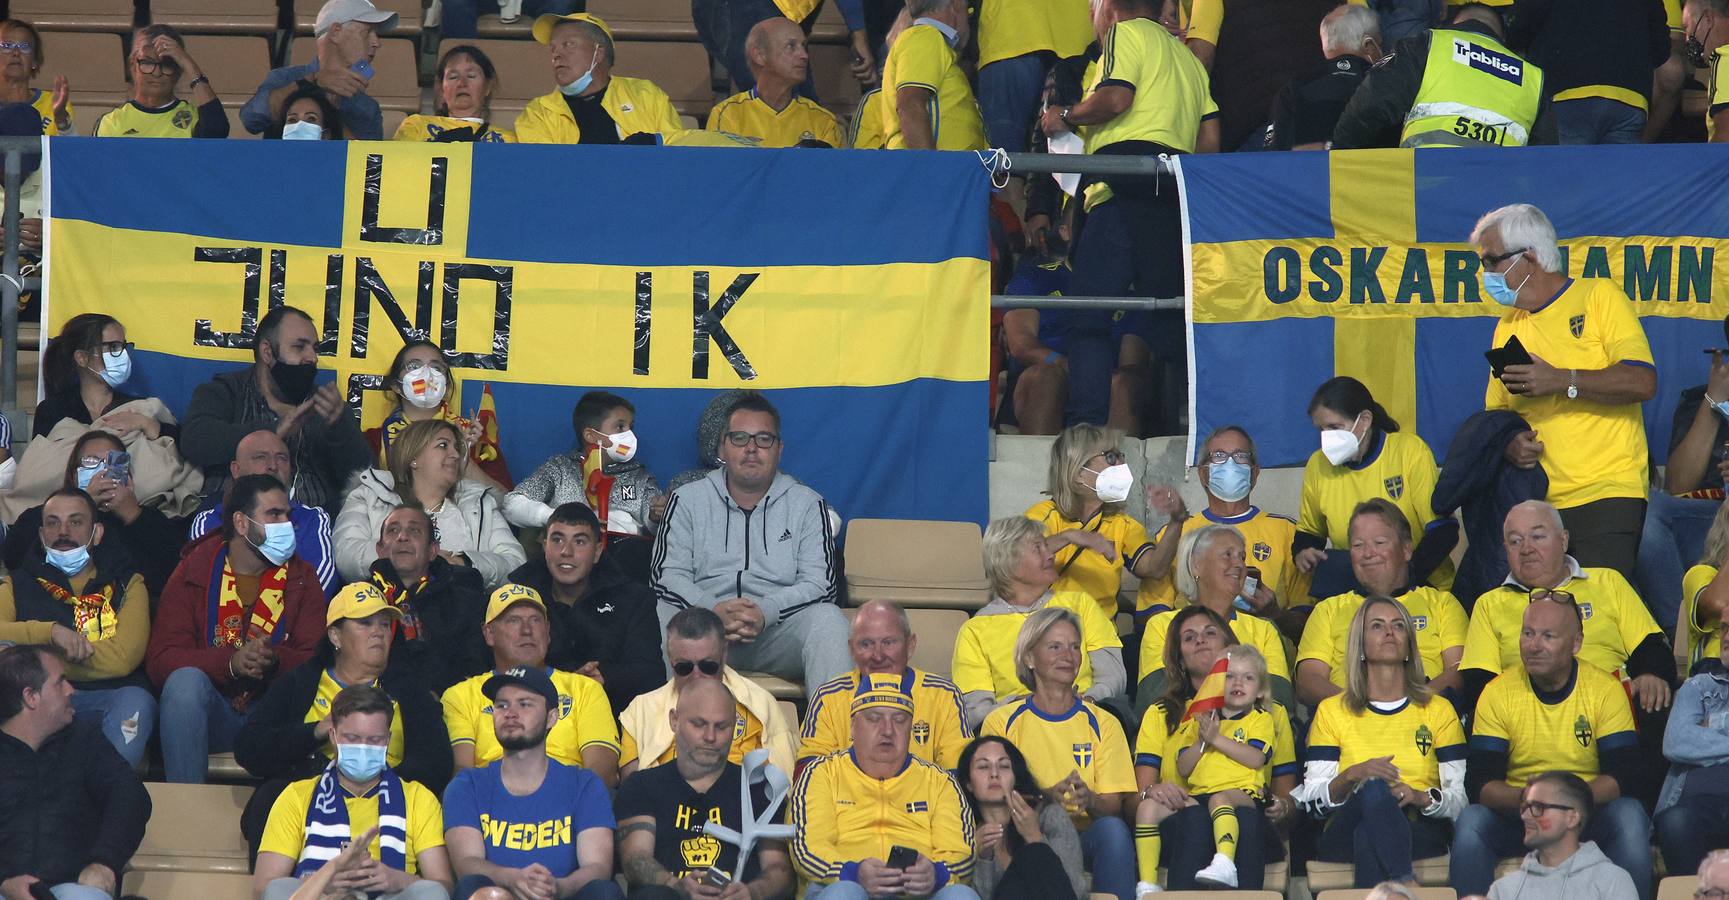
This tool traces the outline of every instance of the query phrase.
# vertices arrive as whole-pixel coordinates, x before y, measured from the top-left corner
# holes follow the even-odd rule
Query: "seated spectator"
[[[623,893],[612,879],[614,815],[605,784],[590,770],[563,764],[547,755],[547,738],[558,719],[561,700],[551,678],[539,668],[514,668],[491,676],[482,687],[505,756],[487,766],[459,771],[444,795],[445,840],[458,880],[454,900],[510,900],[527,897],[554,897],[578,900],[623,900]],[[536,840],[522,840],[525,833],[536,834]]]
[[[1349,527],[1359,504],[1374,497],[1387,499],[1400,510],[1416,537],[1410,566],[1412,583],[1450,589],[1455,571],[1449,556],[1458,540],[1457,521],[1435,515],[1431,501],[1439,473],[1432,450],[1418,435],[1402,431],[1361,382],[1349,376],[1338,376],[1319,386],[1306,412],[1320,434],[1321,448],[1310,456],[1304,470],[1296,556],[1297,567],[1315,574],[1311,593],[1324,598],[1358,589],[1351,576]],[[1330,553],[1323,549],[1329,542],[1333,549]]]
[[[1656,838],[1667,872],[1684,872],[1697,869],[1709,850],[1729,843],[1729,746],[1724,724],[1729,720],[1729,662],[1720,651],[1718,657],[1682,685],[1666,728],[1662,753],[1672,763],[1657,805],[1654,823]],[[1720,642],[1724,629],[1720,624],[1716,634]]]
[[[519,528],[545,528],[557,507],[569,503],[583,503],[596,511],[609,535],[633,539],[650,533],[662,523],[669,497],[661,492],[652,473],[636,457],[641,446],[634,432],[635,408],[627,399],[605,391],[585,392],[571,411],[577,446],[570,452],[552,456],[504,497],[505,516]],[[617,562],[621,553],[632,560],[631,572],[638,557],[646,567],[646,554],[632,540],[610,546]],[[591,483],[590,476],[598,467],[598,474]]]
[[[640,771],[624,781],[616,798],[621,866],[633,897],[660,900],[725,896],[729,892],[763,900],[790,897],[796,886],[785,842],[772,839],[755,844],[753,857],[740,866],[737,847],[703,832],[709,822],[741,832],[745,823],[771,808],[765,782],[752,783],[750,810],[741,807],[743,769],[729,759],[735,724],[736,700],[719,680],[697,679],[678,696],[671,714],[677,757],[674,763]],[[713,870],[735,877],[739,888],[715,888],[707,879]]]
[[[750,29],[745,54],[755,85],[718,103],[709,114],[706,128],[759,139],[765,147],[780,148],[818,144],[834,147],[844,146],[838,121],[825,107],[795,92],[809,79],[808,38],[798,24],[780,16],[761,20]]]
[[[17,19],[0,20],[0,43],[7,45],[0,60],[0,104],[27,103],[39,113],[42,125],[41,133],[48,136],[75,135],[74,111],[69,98],[69,83],[65,75],[56,75],[51,93],[35,88],[32,83],[46,59],[46,50],[39,34],[33,25]]]
[[[1081,621],[1071,610],[1043,609],[1027,618],[1016,640],[1014,659],[1017,677],[1030,694],[990,713],[979,734],[1003,736],[1026,754],[1035,783],[1068,811],[1080,833],[1085,866],[1093,875],[1093,890],[1128,900],[1135,898],[1134,846],[1122,815],[1136,784],[1124,731],[1114,715],[1081,698],[1074,685],[1081,661]]]
[[[486,591],[480,575],[472,568],[451,564],[439,555],[440,547],[431,518],[420,506],[405,504],[397,506],[383,519],[377,549],[379,557],[371,566],[369,581],[381,591],[386,602],[400,613],[397,652],[436,695],[461,680],[485,671],[491,662],[477,625],[485,623]]]
[[[648,80],[612,75],[616,50],[610,30],[600,18],[583,12],[566,15],[542,15],[534,21],[533,34],[537,41],[548,46],[556,90],[531,100],[514,125],[517,140],[524,143],[617,144],[636,134],[665,134],[682,130],[678,114],[666,92]]]
[[[1686,623],[1680,655],[1691,674],[1704,661],[1717,658],[1721,644],[1719,633],[1725,610],[1729,608],[1729,576],[1722,574],[1729,569],[1729,504],[1720,504],[1706,538],[1703,554],[1698,564],[1689,569],[1683,579],[1683,603],[1679,613]]]
[[[800,876],[810,884],[806,900],[854,900],[895,895],[936,900],[976,900],[978,894],[966,884],[974,864],[974,833],[972,813],[954,776],[938,765],[913,757],[908,750],[913,717],[912,698],[896,689],[876,687],[852,699],[852,749],[848,752],[828,755],[807,767],[794,786],[790,803],[794,828],[793,859]],[[892,869],[888,862],[895,847],[915,851],[915,860]]]
[[[124,106],[109,112],[98,119],[94,132],[99,138],[115,136],[225,138],[229,135],[229,122],[208,78],[188,51],[178,30],[167,24],[152,24],[134,32],[128,63],[133,93]],[[175,95],[182,75],[187,76],[192,102]]]
[[[1166,888],[1191,891],[1199,886],[1196,875],[1211,864],[1217,848],[1211,810],[1200,801],[1206,799],[1180,770],[1177,756],[1199,739],[1199,722],[1188,713],[1221,655],[1239,643],[1224,620],[1204,606],[1188,606],[1176,611],[1162,658],[1165,673],[1163,693],[1146,708],[1135,743],[1135,770],[1140,802],[1135,811],[1135,842],[1140,881],[1137,896],[1153,885],[1159,860],[1163,859],[1168,874]],[[1240,888],[1251,889],[1264,885],[1265,861],[1283,859],[1283,846],[1277,828],[1289,828],[1295,807],[1292,797],[1298,770],[1290,718],[1282,705],[1269,706],[1274,730],[1270,754],[1260,776],[1270,788],[1267,804],[1245,798],[1233,806],[1238,832],[1235,864]]]
[[[266,139],[309,140],[345,140],[342,120],[336,106],[323,89],[315,86],[299,87],[285,98],[280,112],[262,136]]]
[[[30,553],[0,586],[0,641],[23,644],[54,644],[66,657],[66,675],[77,692],[71,695],[74,710],[100,724],[100,729],[130,766],[138,767],[155,726],[156,704],[141,668],[150,628],[150,596],[134,562],[119,544],[104,544],[104,527],[89,496],[75,488],[62,488],[43,503],[39,533],[42,550]]]
[[[454,684],[442,694],[443,712],[458,770],[485,766],[504,756],[508,747],[494,730],[488,685],[499,673],[522,668],[545,673],[557,689],[558,715],[546,742],[547,754],[563,765],[579,766],[595,773],[610,790],[618,784],[619,753],[618,734],[607,699],[599,684],[588,677],[551,668],[546,663],[550,632],[546,605],[535,589],[508,583],[491,593],[482,634],[491,651],[495,669]]]
[[[588,0],[521,0],[513,3],[509,0],[445,0],[442,23],[443,36],[447,38],[473,38],[477,36],[477,19],[483,15],[499,15],[502,22],[510,23],[525,15],[532,18],[547,14],[566,14],[585,10]]]
[[[272,804],[253,876],[255,892],[264,900],[291,900],[304,879],[338,856],[356,836],[375,833],[376,857],[369,845],[367,862],[336,876],[331,886],[336,893],[361,893],[391,900],[446,900],[454,881],[444,843],[441,809],[437,795],[420,783],[402,776],[386,758],[396,718],[396,700],[376,685],[362,683],[345,686],[328,701],[329,713],[322,725],[335,752],[320,773],[288,785]],[[387,613],[370,630],[389,639]],[[384,609],[376,592],[371,599],[373,607]]]
[[[1289,636],[1299,636],[1312,608],[1308,577],[1294,563],[1292,555],[1297,523],[1288,517],[1267,512],[1252,503],[1251,496],[1261,473],[1255,443],[1241,427],[1228,425],[1218,428],[1201,443],[1196,472],[1208,502],[1198,518],[1191,515],[1174,484],[1154,484],[1147,491],[1150,509],[1171,521],[1157,533],[1148,563],[1154,577],[1141,579],[1135,615],[1140,619],[1176,608],[1180,604],[1173,565],[1181,536],[1207,524],[1229,525],[1241,531],[1253,557],[1255,588],[1245,600],[1256,614],[1278,624]]]
[[[1376,11],[1366,5],[1346,4],[1338,7],[1323,19],[1320,28],[1320,42],[1326,61],[1284,87],[1276,97],[1264,145],[1269,150],[1322,150],[1330,143],[1340,114],[1371,68],[1380,62],[1391,43],[1383,39]]]
[[[1088,895],[1079,836],[1065,808],[1039,790],[1023,754],[1011,742],[998,735],[974,738],[962,751],[954,771],[971,813],[974,830],[975,865],[971,885],[980,896],[1010,900],[1071,900]]]
[[[126,338],[125,327],[117,320],[101,313],[85,313],[70,318],[43,352],[42,367],[45,396],[34,412],[33,436],[48,437],[62,420],[70,419],[83,425],[103,428],[123,437],[137,431],[152,439],[162,436],[178,438],[180,429],[166,409],[155,403],[163,418],[156,418],[136,408],[120,410],[121,406],[149,399],[118,390],[132,377],[132,345]]]
[[[699,607],[713,610],[723,620],[733,659],[748,670],[766,672],[814,687],[840,674],[845,668],[847,622],[836,605],[839,590],[834,535],[827,504],[819,494],[779,470],[782,446],[780,414],[765,397],[752,391],[733,403],[720,453],[723,468],[672,493],[654,549],[652,575],[663,625],[680,609]],[[729,541],[730,534],[745,535],[749,540]]]
[[[494,494],[481,483],[465,476],[468,452],[460,428],[439,418],[408,425],[392,443],[388,470],[367,469],[356,478],[337,517],[334,533],[338,572],[349,580],[365,580],[379,555],[377,540],[386,517],[401,504],[420,506],[432,518],[440,547],[439,556],[451,564],[474,568],[489,588],[503,584],[509,572],[526,561],[526,555],[499,509]]]
[[[1650,490],[1639,544],[1634,583],[1664,632],[1673,634],[1681,606],[1692,597],[1682,586],[1687,568],[1703,558],[1708,530],[1724,504],[1713,493],[1724,490],[1724,470],[1729,467],[1729,420],[1717,406],[1716,396],[1729,400],[1729,361],[1715,353],[1707,382],[1683,390],[1674,412],[1663,484]]]
[[[1527,2],[1508,20],[1507,41],[1543,71],[1544,89],[1554,96],[1553,109],[1560,144],[1641,144],[1655,71],[1670,59],[1670,31],[1664,2],[1627,3],[1620,0],[1587,0],[1559,8],[1552,2]]]
[[[1003,311],[1001,336],[1008,377],[1004,400],[1021,435],[1055,435],[1061,431],[1068,388],[1068,360],[1063,351],[1067,317],[1063,310],[1011,309]],[[1029,251],[1021,257],[1002,292],[1007,296],[1050,297],[1065,295],[1072,270],[1066,256],[1066,241],[1051,228],[1051,215],[1028,207],[1027,224]],[[1113,320],[1115,338],[1120,347],[1129,336],[1122,326],[1136,318],[1133,312]],[[1028,186],[1029,204],[1042,192],[1037,184]]]
[[[193,390],[180,443],[185,459],[205,470],[207,496],[223,496],[229,477],[227,469],[244,437],[260,429],[274,430],[292,452],[293,495],[301,504],[325,508],[333,517],[341,505],[343,487],[352,474],[366,466],[369,454],[356,422],[334,382],[315,386],[318,370],[318,334],[309,315],[293,306],[273,308],[258,324],[253,351],[255,363],[246,370],[223,373]],[[331,0],[332,5],[350,0]]]
[[[321,508],[307,506],[291,498],[290,519],[293,523],[296,538],[295,553],[313,567],[327,597],[333,595],[338,585],[332,546],[330,515]],[[236,479],[248,475],[270,475],[284,484],[294,484],[294,458],[287,446],[274,430],[260,429],[240,439],[233,459],[228,466],[229,478]],[[220,528],[224,519],[220,501],[197,513],[192,520],[187,539],[195,541],[211,531]]]
[[[0,869],[7,873],[0,892],[15,898],[51,896],[65,900],[107,900],[120,895],[119,878],[142,841],[153,804],[138,776],[93,723],[75,721],[74,688],[66,676],[64,653],[54,646],[16,645],[0,651],[0,752],[0,805],[14,811],[0,837]]]
[[[621,713],[635,697],[660,687],[668,678],[661,656],[661,639],[655,599],[649,586],[625,577],[604,555],[610,552],[595,511],[578,501],[559,505],[545,524],[542,556],[529,560],[510,574],[510,582],[533,588],[549,603],[547,610],[551,623],[551,647],[547,659],[553,667],[589,677],[603,686],[615,715]]]
[[[1076,592],[1052,592],[1057,573],[1041,525],[1025,517],[1008,517],[992,521],[983,535],[983,569],[992,586],[992,599],[964,623],[956,639],[951,671],[954,684],[962,692],[966,727],[977,728],[993,710],[1028,691],[1017,675],[1014,648],[1024,623],[1031,615],[1044,609],[1059,608],[1073,611],[1081,625],[1084,652],[1075,679],[1076,692],[1097,703],[1123,694],[1127,685],[1119,640],[1112,622],[1091,597]]]
[[[376,101],[366,93],[373,72],[372,63],[379,46],[378,35],[396,26],[397,14],[376,9],[369,0],[326,0],[315,19],[316,55],[310,63],[279,68],[269,72],[253,97],[241,109],[241,120],[249,132],[260,135],[284,114],[289,97],[297,91],[314,87],[336,97],[343,131],[356,140],[383,140],[382,113]]]
[[[913,698],[914,722],[910,747],[915,756],[953,770],[963,749],[972,737],[972,729],[966,721],[961,692],[952,681],[909,666],[909,660],[919,641],[904,610],[886,601],[872,601],[857,609],[847,643],[856,668],[819,687],[810,697],[802,723],[799,766],[851,746],[851,698],[879,683],[892,683],[897,690]]]
[[[1525,788],[1519,807],[1524,846],[1530,849],[1517,871],[1496,880],[1488,891],[1488,900],[1531,900],[1585,898],[1607,900],[1634,896],[1635,884],[1629,873],[1612,862],[1594,842],[1581,839],[1595,812],[1593,790],[1582,778],[1567,771],[1550,771],[1534,777]]]
[[[1061,572],[1052,588],[1060,592],[1079,592],[1090,596],[1107,618],[1114,618],[1119,608],[1118,593],[1124,568],[1141,578],[1154,578],[1154,548],[1143,525],[1127,513],[1125,504],[1133,487],[1133,474],[1118,446],[1122,435],[1095,425],[1081,424],[1068,427],[1051,446],[1046,491],[1052,498],[1033,505],[1024,515],[1041,525]]]
[[[1584,638],[1582,609],[1573,599],[1547,594],[1533,598],[1524,608],[1519,658],[1524,666],[1508,668],[1485,688],[1475,711],[1467,758],[1466,790],[1473,803],[1456,819],[1449,880],[1462,897],[1487,892],[1497,860],[1516,853],[1526,806],[1525,788],[1542,773],[1558,769],[1585,779],[1596,810],[1558,810],[1586,813],[1571,824],[1599,843],[1610,860],[1630,874],[1642,900],[1652,897],[1650,822],[1644,807],[1624,790],[1642,763],[1626,690],[1617,679],[1579,656]],[[1556,810],[1532,808],[1544,818]],[[1626,898],[1626,892],[1601,895]],[[1524,818],[1526,835],[1533,828]]]
[[[494,128],[490,121],[490,100],[499,79],[491,59],[475,45],[461,44],[445,50],[434,72],[435,116],[409,115],[398,128],[392,139],[400,141],[502,143],[515,141],[513,133]],[[450,36],[450,7],[445,6],[445,36]]]
[[[1184,535],[1177,551],[1175,587],[1188,604],[1204,606],[1225,620],[1240,642],[1256,647],[1267,661],[1274,699],[1288,709],[1292,701],[1289,664],[1280,633],[1272,623],[1260,617],[1241,612],[1235,603],[1242,593],[1245,574],[1245,543],[1241,532],[1231,525],[1208,525]],[[1175,611],[1155,614],[1147,620],[1140,649],[1138,671],[1144,673],[1137,692],[1144,697],[1156,696],[1164,690],[1162,663],[1165,643]]]
[[[386,378],[386,389],[393,406],[380,425],[362,432],[373,451],[374,466],[388,468],[390,447],[405,428],[416,422],[439,420],[456,425],[469,450],[464,476],[502,494],[509,489],[510,478],[505,461],[495,440],[489,442],[479,421],[458,415],[460,388],[440,348],[426,339],[407,342],[394,358]],[[446,54],[446,64],[457,49]]]
[[[668,717],[683,686],[699,679],[718,679],[730,690],[737,703],[735,730],[729,760],[741,764],[746,753],[763,746],[769,750],[769,762],[787,774],[793,771],[798,736],[781,711],[774,696],[727,665],[729,649],[722,620],[709,610],[694,608],[681,611],[667,623],[665,646],[673,680],[652,692],[637,697],[620,716],[621,770],[626,777],[640,769],[666,764],[676,759],[677,748]]]
[[[440,708],[423,679],[410,667],[392,663],[393,634],[403,617],[371,583],[346,584],[331,601],[326,614],[327,628],[312,658],[276,679],[240,728],[234,743],[236,761],[256,778],[264,779],[249,801],[241,825],[250,845],[259,847],[275,797],[297,780],[314,778],[339,756],[341,741],[335,739],[337,697],[345,689],[360,684],[383,690],[392,709],[387,724],[386,761],[395,775],[437,791],[442,789],[451,775],[451,752]]]
[[[1351,617],[1345,658],[1350,660],[1345,691],[1322,700],[1309,729],[1303,786],[1296,795],[1307,811],[1325,822],[1317,858],[1354,864],[1354,886],[1367,888],[1385,880],[1415,882],[1413,860],[1446,854],[1453,820],[1466,806],[1465,784],[1466,738],[1455,710],[1426,683],[1416,623],[1402,603],[1382,595],[1361,603]]]
[[[326,600],[312,567],[294,555],[295,540],[286,489],[271,475],[249,475],[235,479],[224,502],[226,519],[222,529],[190,545],[160,599],[146,657],[146,671],[160,690],[161,742],[168,782],[202,783],[210,752],[229,752],[250,708],[276,677],[311,658],[325,627]]]
[[[1361,663],[1348,652],[1349,634],[1367,597],[1398,598],[1412,621],[1410,639],[1427,693],[1457,695],[1463,685],[1458,667],[1463,656],[1468,619],[1462,605],[1447,591],[1425,585],[1411,587],[1410,562],[1413,552],[1410,527],[1404,514],[1388,500],[1376,498],[1360,503],[1349,522],[1349,544],[1354,580],[1361,586],[1360,590],[1334,596],[1318,603],[1305,628],[1298,649],[1295,688],[1302,703],[1311,707],[1348,689],[1351,672]]]
[[[885,147],[892,149],[982,150],[988,146],[982,116],[958,57],[970,40],[971,25],[965,0],[908,0],[905,10],[912,23],[894,40],[883,69],[881,113]]]
[[[177,564],[183,544],[180,528],[159,510],[141,505],[138,499],[131,455],[117,436],[104,430],[87,431],[73,443],[57,491],[75,490],[84,492],[97,504],[97,521],[103,526],[105,538],[114,549],[121,549],[143,577],[154,607]],[[8,570],[16,571],[42,552],[41,533],[44,507],[40,505],[24,510],[6,533],[0,552]]]
[[[1698,884],[1694,893],[1702,900],[1716,896],[1729,896],[1729,850],[1715,850],[1706,856],[1698,870]]]
[[[1708,142],[1729,142],[1729,71],[1724,68],[1729,55],[1729,5],[1723,0],[1686,0],[1683,9],[1684,48],[1688,63],[1695,69],[1708,69],[1708,104],[1705,117]]]

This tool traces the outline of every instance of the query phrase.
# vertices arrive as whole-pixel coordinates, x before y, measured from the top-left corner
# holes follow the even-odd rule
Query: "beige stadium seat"
[[[1687,876],[1672,876],[1663,878],[1658,887],[1656,900],[1692,900],[1694,892],[1698,885],[1698,878],[1695,874]]]
[[[253,96],[272,67],[269,40],[263,37],[244,35],[188,35],[186,39],[187,51],[212,80],[212,86],[226,107],[231,105],[237,108]],[[182,82],[182,96],[190,100],[190,93]]]
[[[857,105],[861,93],[858,83],[851,73],[850,66],[851,50],[841,46],[812,46],[809,50],[810,68],[815,89],[823,105],[840,117],[850,115]]]
[[[379,49],[373,61],[374,75],[367,92],[385,110],[400,110],[406,113],[419,113],[421,108],[421,92],[418,81],[418,64],[414,42],[392,38],[381,41]],[[291,45],[290,62],[296,65],[310,62],[315,54],[316,39],[304,36],[295,38]],[[384,137],[388,139],[390,132],[386,130]]]
[[[708,56],[699,43],[629,42],[620,40],[616,48],[618,61],[613,73],[622,76],[649,79],[667,93],[680,114],[693,116],[704,121],[715,100],[710,82]]]
[[[1249,890],[1219,891],[1198,890],[1194,891],[1185,891],[1163,892],[1157,895],[1160,900],[1284,900],[1282,892],[1272,890]]]
[[[1310,889],[1315,892],[1351,888],[1354,874],[1353,864],[1313,860],[1308,863],[1308,877]],[[1449,855],[1414,861],[1414,872],[1419,884],[1437,886],[1447,884],[1449,877]]]
[[[1259,898],[1263,896],[1283,896],[1288,880],[1288,862],[1281,861],[1265,865],[1263,871],[1263,888],[1259,890],[1235,892],[1192,891],[1160,892],[1159,898],[1218,897],[1246,897]],[[1168,884],[1168,871],[1162,867],[1158,871],[1159,885]]]
[[[207,778],[218,781],[251,783],[255,780],[251,774],[241,767],[231,753],[214,753],[209,755],[207,763]]]
[[[280,11],[275,0],[150,0],[151,22],[171,25],[187,33],[273,36],[280,26]],[[218,72],[222,70],[207,67],[207,71]]]
[[[844,19],[837,4],[831,0],[824,3],[818,14],[810,35],[810,43],[815,44],[840,44],[844,45],[849,43],[849,33]]]
[[[56,75],[64,75],[69,79],[70,99],[74,109],[75,124],[80,134],[88,134],[94,126],[94,119],[83,112],[84,107],[114,108],[131,96],[125,70],[125,47],[122,38],[114,34],[55,32],[43,32],[41,36],[47,58],[33,81],[35,87],[44,91],[52,91]]]
[[[398,13],[398,22],[386,36],[393,38],[411,38],[419,35],[423,27],[423,11],[424,3],[420,0],[372,0],[378,9]],[[299,35],[312,35],[317,14],[325,0],[293,0],[294,31]]]
[[[105,104],[75,105],[75,126],[79,135],[84,136],[94,136],[97,124],[101,118],[115,107],[115,101],[111,100]]]
[[[697,41],[697,35],[690,0],[590,0],[587,10],[605,20],[617,40]]]
[[[799,714],[798,705],[792,701],[788,700],[780,700],[777,705],[779,710],[792,728],[796,732],[800,729],[801,725]]]
[[[240,117],[240,111],[241,103],[231,103],[224,101],[224,110],[230,125],[229,139],[259,139],[264,136],[260,134],[253,134],[247,131]]]
[[[905,610],[918,639],[910,659],[911,666],[945,678],[950,677],[954,647],[958,633],[969,617],[965,610],[909,608]],[[850,622],[857,614],[857,608],[844,610]]]
[[[439,58],[452,46],[467,44],[475,46],[488,56],[494,64],[498,79],[491,102],[494,121],[503,128],[510,128],[518,113],[534,98],[554,90],[553,78],[547,49],[539,44],[500,40],[447,38],[439,44]]]
[[[152,803],[152,814],[142,842],[130,865],[133,870],[246,874],[249,870],[247,845],[240,832],[241,814],[252,791],[251,787],[235,785],[203,785],[151,782],[146,784]]]
[[[41,31],[93,31],[117,33],[129,32],[135,24],[133,0],[12,0],[9,6],[10,17],[32,23]]]
[[[383,126],[382,135],[385,140],[391,139],[404,120],[408,117],[409,113],[398,109],[387,109],[382,111]]]
[[[974,610],[986,604],[991,592],[982,567],[980,527],[975,523],[872,519],[858,519],[848,523],[846,543],[847,583],[852,604],[879,599],[892,601],[908,608],[940,608]]]
[[[172,872],[129,870],[122,880],[123,894],[153,900],[186,900],[191,897],[200,900],[252,900],[252,876],[244,873]]]
[[[767,690],[778,700],[785,702],[792,702],[803,699],[805,695],[803,686],[799,683],[766,673],[741,670],[740,674]]]
[[[1332,889],[1323,891],[1316,896],[1315,900],[1364,900],[1369,894],[1369,889]],[[1457,894],[1452,887],[1418,887],[1413,890],[1418,900],[1456,900]]]

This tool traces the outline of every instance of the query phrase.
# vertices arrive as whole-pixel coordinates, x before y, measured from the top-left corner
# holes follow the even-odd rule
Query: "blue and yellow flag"
[[[1403,428],[1413,429],[1442,457],[1461,421],[1482,408],[1490,368],[1483,357],[1502,309],[1479,291],[1479,260],[1468,238],[1480,215],[1513,202],[1534,203],[1554,222],[1573,278],[1609,278],[1636,303],[1656,362],[1659,390],[1644,410],[1654,463],[1666,458],[1670,422],[1680,391],[1705,381],[1709,360],[1700,350],[1725,345],[1722,322],[1729,309],[1729,165],[1722,149],[1704,145],[1413,150],[1185,156],[1180,161],[1191,263],[1188,296],[1191,337],[1191,459],[1197,438],[1226,423],[1243,424],[1257,442],[1262,466],[1301,465],[1319,444],[1305,411],[1314,389],[1331,376],[1347,374],[1361,379]]]
[[[698,415],[718,388],[764,389],[783,412],[784,468],[824,494],[845,515],[982,521],[986,517],[988,284],[985,174],[971,154],[887,154],[714,149],[335,142],[111,141],[65,137],[50,146],[50,333],[78,312],[116,315],[138,347],[129,392],[159,396],[179,415],[199,383],[250,363],[256,322],[270,308],[287,302],[309,313],[320,334],[321,360],[372,425],[383,408],[375,397],[392,357],[409,336],[426,336],[443,348],[466,393],[455,409],[475,409],[487,387],[497,402],[496,433],[516,478],[577,444],[570,411],[583,390],[613,389],[636,404],[642,459],[662,481],[699,464],[695,436]]]

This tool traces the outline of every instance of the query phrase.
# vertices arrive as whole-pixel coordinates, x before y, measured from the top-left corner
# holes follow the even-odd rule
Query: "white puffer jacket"
[[[345,583],[367,580],[372,563],[378,558],[376,547],[384,520],[402,500],[394,489],[392,476],[388,471],[369,469],[354,477],[336,522],[333,536],[338,571]],[[526,561],[525,550],[512,531],[495,497],[485,486],[473,480],[463,479],[457,484],[449,502],[454,504],[466,527],[471,550],[466,553],[489,590],[503,584],[511,571]]]

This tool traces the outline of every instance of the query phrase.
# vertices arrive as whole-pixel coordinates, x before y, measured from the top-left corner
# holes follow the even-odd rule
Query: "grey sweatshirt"
[[[650,574],[658,600],[683,609],[694,605],[712,609],[717,603],[742,596],[760,605],[770,626],[814,604],[838,602],[837,565],[827,505],[820,495],[785,473],[777,474],[767,493],[752,511],[739,508],[725,486],[725,470],[717,470],[672,492],[653,550]]]
[[[1536,851],[1527,854],[1519,870],[1494,882],[1488,894],[1489,900],[1633,900],[1639,896],[1628,873],[1610,861],[1593,841],[1581,843],[1577,852],[1556,867],[1545,866],[1538,862]]]

